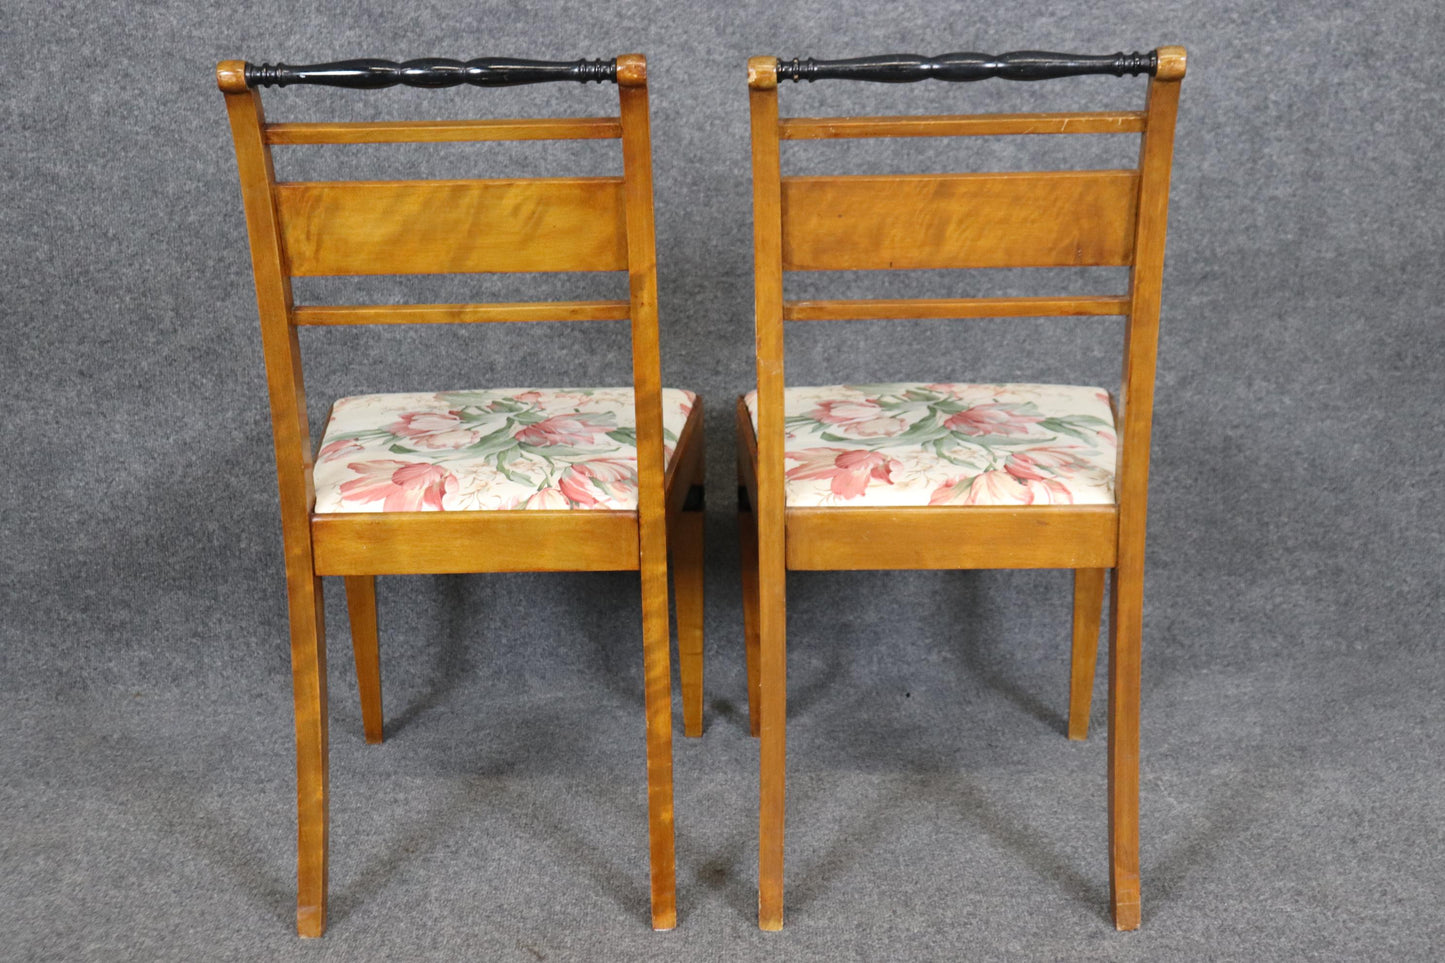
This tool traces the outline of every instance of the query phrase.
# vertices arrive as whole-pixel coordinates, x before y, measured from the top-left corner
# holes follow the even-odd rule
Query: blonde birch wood
[[[318,575],[381,575],[543,571],[621,571],[637,569],[637,518],[635,512],[584,510],[515,510],[511,511],[335,513],[315,514],[312,521]]]
[[[760,655],[758,614],[759,596],[757,522],[752,506],[756,503],[756,486],[755,471],[756,449],[751,421],[744,399],[739,397],[737,406],[738,436],[739,442],[737,461],[739,507],[737,520],[740,544],[741,585],[743,597],[744,633],[750,735],[756,738],[760,735],[759,660]]]
[[[787,568],[795,570],[965,569],[1110,567],[1115,561],[1116,513],[1112,506],[968,506],[964,507],[846,508],[787,508]]]
[[[628,268],[622,179],[613,177],[532,179],[398,181],[292,182],[277,185],[276,196],[291,275],[301,276],[554,271],[614,271]]]
[[[643,619],[652,921],[654,929],[672,929],[676,923],[671,717],[670,633],[668,624],[667,545],[653,201],[649,111],[645,59],[638,54],[618,58],[625,188],[626,241],[631,309],[633,374],[635,387],[639,492],[638,527]]]
[[[1138,191],[1138,172],[1123,170],[967,174],[806,176],[782,178],[782,258],[784,270],[854,270],[1128,265],[1132,255],[1134,209]]]
[[[782,140],[805,140],[892,137],[980,136],[1043,134],[1097,134],[1138,133],[1144,129],[1144,113],[1136,111],[1110,111],[969,115],[883,116],[859,117],[806,117],[784,118],[779,125]]]
[[[1067,731],[1068,738],[1072,740],[1087,739],[1105,582],[1107,568],[1081,568],[1074,570],[1074,592],[1071,651],[1070,692]]]
[[[292,312],[292,323],[302,326],[374,325],[387,324],[523,322],[554,321],[626,320],[631,306],[627,301],[605,300],[600,301],[534,302],[455,304],[355,305],[296,306]]]
[[[375,578],[371,576],[351,576],[345,578],[345,590],[363,721],[363,730],[366,743],[379,744],[383,742],[383,721],[379,658],[379,639],[375,590]]]
[[[270,153],[261,136],[264,115],[259,97],[244,85],[241,62],[231,61],[218,65],[218,84],[223,91],[235,147],[252,257],[270,404],[280,504],[290,625],[297,766],[297,929],[301,936],[320,937],[326,925],[328,821],[328,720],[322,589],[313,567],[312,546],[307,519],[314,497],[311,474],[312,458],[298,340],[287,320],[292,301],[275,207],[275,177]]]
[[[758,526],[760,762],[759,927],[765,930],[780,930],[783,919],[783,879],[786,727],[785,562],[783,397],[784,375],[782,300],[783,229],[775,58],[753,58],[749,63],[753,190],[756,346],[759,420],[756,517]]]
[[[703,732],[703,632],[704,619],[703,598],[703,555],[704,513],[700,510],[679,511],[670,522],[670,551],[676,612],[680,678],[682,694],[685,736],[700,737]]]
[[[1146,109],[1148,130],[1142,139],[1140,159],[1141,180],[1135,243],[1136,261],[1132,275],[1120,404],[1123,427],[1115,482],[1120,512],[1118,562],[1112,579],[1109,654],[1108,778],[1111,911],[1117,929],[1129,930],[1140,926],[1141,904],[1138,851],[1139,765],[1139,732],[1143,579],[1149,456],[1169,182],[1179,90],[1186,63],[1182,48],[1159,48],[1159,72],[1149,85]]]
[[[798,321],[880,319],[1041,317],[1056,316],[1122,316],[1128,312],[1128,299],[1119,297],[1088,296],[1084,297],[1028,297],[929,299],[865,299],[784,301],[783,319]]]
[[[605,117],[502,119],[433,121],[292,123],[275,123],[264,126],[264,136],[267,144],[290,145],[497,141],[588,139],[613,139],[621,137],[621,127],[617,118]]]

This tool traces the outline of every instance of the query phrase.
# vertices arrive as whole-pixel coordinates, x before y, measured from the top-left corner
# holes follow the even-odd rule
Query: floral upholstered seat
[[[1100,388],[1056,385],[890,383],[865,385],[786,388],[784,395],[786,502],[789,507],[868,506],[1114,504],[1114,474],[1117,442],[1109,393]],[[756,431],[756,391],[745,398]]]
[[[634,399],[632,388],[528,389],[521,388],[416,394],[386,394],[346,397],[335,403],[314,465],[317,513],[539,509],[637,510],[638,501]],[[693,392],[665,388],[662,392],[665,456],[669,461],[695,401]]]

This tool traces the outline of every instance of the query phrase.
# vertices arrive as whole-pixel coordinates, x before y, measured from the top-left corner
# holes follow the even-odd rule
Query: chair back
[[[781,512],[783,464],[783,322],[842,319],[1113,315],[1126,318],[1125,357],[1120,399],[1119,501],[1143,497],[1146,483],[1168,192],[1179,84],[1186,70],[1183,48],[1163,47],[1148,53],[1084,56],[1027,51],[998,55],[960,53],[931,58],[900,54],[829,62],[757,56],[749,62],[753,165],[758,392],[759,494],[759,512]],[[1141,134],[1139,162],[1133,169],[836,176],[783,176],[780,169],[780,141],[1003,135],[1061,135],[1082,133]],[[998,78],[1028,81],[1092,74],[1142,74],[1150,76],[1144,109],[1100,112],[779,118],[777,88],[780,81],[846,80],[903,83],[932,79],[957,82]],[[801,271],[1072,266],[1128,266],[1128,292],[1099,296],[911,299],[785,300],[784,272]]]
[[[407,61],[360,60],[305,66],[222,62],[216,71],[230,118],[245,206],[266,359],[284,516],[309,513],[313,505],[312,464],[297,328],[312,325],[631,320],[641,514],[661,516],[663,453],[650,139],[645,57],[627,54],[611,60],[549,62],[499,58]],[[623,176],[375,181],[277,182],[271,155],[273,145],[565,140],[614,139],[622,141]],[[616,83],[621,107],[617,116],[345,123],[266,123],[258,87],[304,84],[364,89],[391,87],[509,86],[563,81]],[[382,305],[295,305],[290,278],[316,276],[580,271],[627,271],[628,300]]]

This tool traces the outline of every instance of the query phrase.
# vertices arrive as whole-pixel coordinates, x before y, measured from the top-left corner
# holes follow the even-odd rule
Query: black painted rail
[[[617,64],[615,59],[604,60],[546,61],[491,57],[463,61],[439,58],[425,58],[400,62],[378,59],[356,59],[320,64],[296,66],[284,64],[245,64],[244,75],[248,87],[305,84],[360,89],[380,89],[399,85],[424,88],[441,88],[468,85],[482,87],[502,87],[554,82],[617,82]]]
[[[810,81],[832,79],[887,83],[912,83],[930,79],[948,82],[972,82],[995,78],[1016,81],[1035,81],[1094,74],[1120,76],[1146,73],[1153,76],[1159,64],[1156,51],[1097,55],[1081,55],[1040,51],[1016,51],[996,55],[973,52],[961,52],[929,57],[912,54],[891,54],[839,60],[791,59],[778,58],[777,80]]]

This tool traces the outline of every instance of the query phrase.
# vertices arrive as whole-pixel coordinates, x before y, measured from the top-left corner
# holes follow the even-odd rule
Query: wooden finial
[[[1167,81],[1179,81],[1185,76],[1187,63],[1187,54],[1185,48],[1181,46],[1163,46],[1156,49],[1158,64],[1155,76],[1158,80]]]
[[[647,78],[647,70],[646,57],[641,54],[625,54],[616,57],[616,81],[619,86],[634,87],[646,86]]]
[[[245,93],[248,88],[245,78],[245,61],[239,60],[228,60],[218,63],[216,70],[217,81],[219,89],[228,94]]]
[[[748,62],[748,82],[750,88],[761,90],[777,88],[777,74],[778,58],[771,56],[756,56],[750,58]]]

